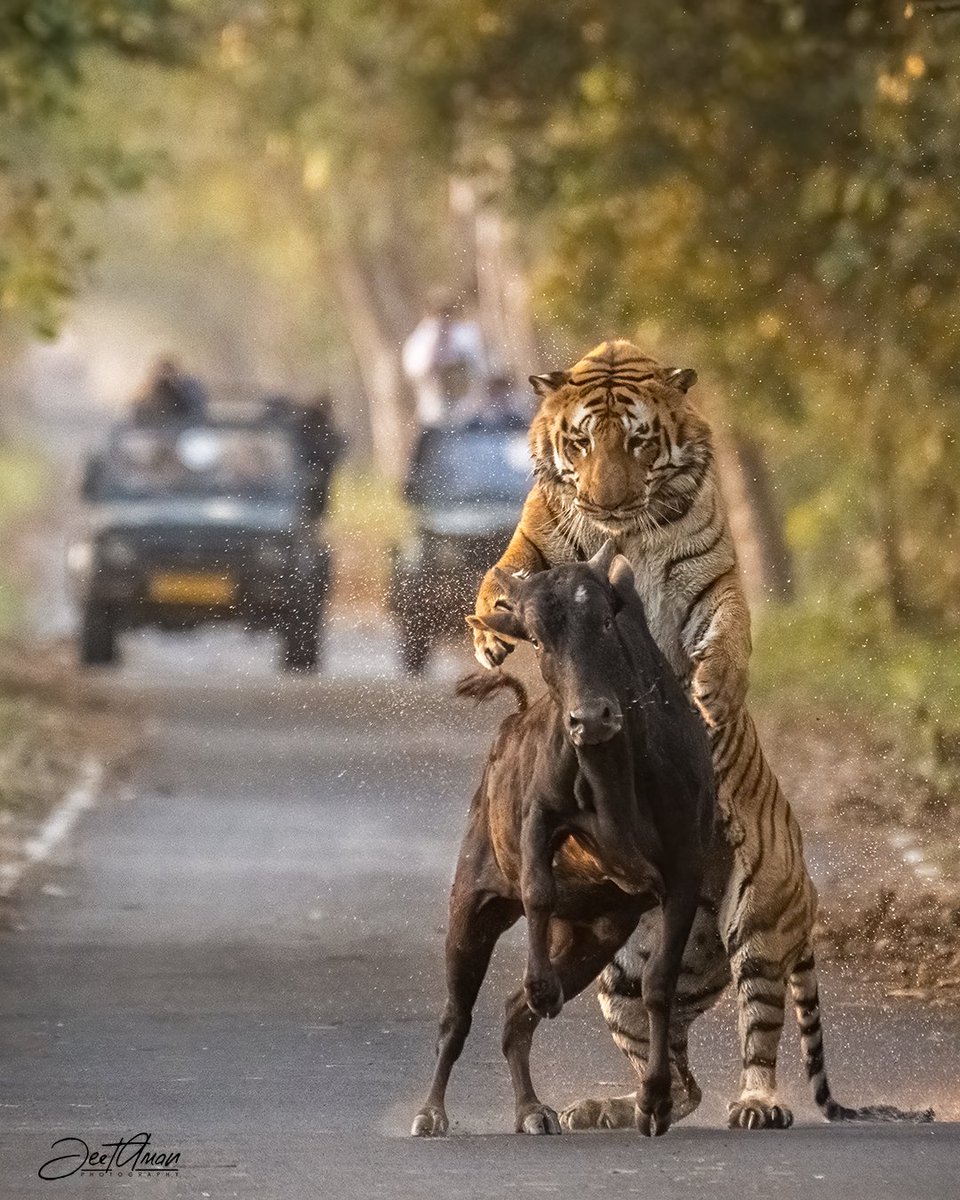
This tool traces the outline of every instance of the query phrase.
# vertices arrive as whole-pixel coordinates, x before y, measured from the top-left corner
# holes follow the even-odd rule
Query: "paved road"
[[[960,1194],[960,1083],[960,1020],[883,1001],[876,990],[829,972],[825,981],[831,1076],[840,1099],[892,1098],[904,1104],[934,1104],[946,1122],[928,1128],[834,1128],[821,1125],[802,1088],[794,1038],[784,1044],[783,1089],[799,1124],[787,1133],[730,1133],[722,1118],[738,1072],[733,1012],[728,1002],[703,1022],[691,1055],[707,1097],[696,1118],[653,1144],[630,1134],[585,1134],[538,1140],[510,1135],[509,1081],[498,1048],[499,1002],[519,974],[521,930],[500,948],[449,1098],[455,1134],[442,1144],[410,1140],[405,1134],[428,1081],[441,989],[441,945],[447,888],[460,826],[496,716],[455,709],[445,698],[457,658],[442,656],[429,683],[412,686],[398,677],[388,635],[370,616],[343,614],[336,623],[329,674],[323,681],[278,679],[266,641],[232,633],[133,638],[115,689],[145,720],[148,747],[133,777],[101,802],[23,906],[22,929],[0,933],[0,1200],[37,1196],[254,1197],[272,1200],[549,1194],[751,1197],[831,1196],[846,1200],[935,1200]],[[628,1078],[588,996],[543,1030],[535,1060],[544,1098],[558,1104],[589,1091],[620,1089]],[[89,1177],[42,1183],[36,1175],[56,1138],[81,1136],[91,1146],[149,1130],[154,1147],[181,1152],[176,1178]],[[37,632],[53,637],[69,630],[71,616],[62,579],[62,533],[37,546],[42,591]],[[96,439],[101,421],[40,411],[47,447],[73,465],[78,447]],[[836,868],[836,850],[814,839],[808,847],[817,871]]]
[[[509,1135],[508,1080],[497,1047],[498,1005],[519,969],[519,938],[502,947],[450,1098],[455,1136],[440,1144],[404,1137],[427,1081],[440,991],[441,926],[454,847],[494,714],[454,711],[437,686],[384,678],[324,681],[282,680],[219,653],[195,654],[188,643],[171,646],[168,671],[147,670],[157,647],[138,646],[117,687],[146,718],[150,745],[133,778],[86,819],[62,863],[47,873],[53,887],[26,902],[22,930],[1,935],[0,1197],[117,1195],[291,1198],[499,1196],[512,1193],[756,1196],[836,1196],[848,1200],[960,1195],[960,1126],[843,1129],[823,1126],[804,1096],[792,1037],[784,1049],[784,1092],[797,1109],[798,1126],[786,1133],[732,1133],[722,1129],[723,1107],[736,1079],[736,1046],[729,1004],[705,1021],[692,1056],[708,1098],[694,1121],[652,1144],[630,1134],[582,1134],[542,1140]],[[906,1103],[933,1103],[948,1121],[960,1119],[960,1023],[940,1013],[893,1005],[831,973],[825,984],[834,1088],[843,1100],[887,1096]],[[544,1031],[535,1061],[545,1097],[556,1103],[625,1081],[624,1065],[603,1032],[592,998],[583,998]],[[42,1183],[36,1173],[57,1137],[80,1136],[92,1145],[147,1129],[157,1147],[181,1151],[177,1178],[90,1178]]]

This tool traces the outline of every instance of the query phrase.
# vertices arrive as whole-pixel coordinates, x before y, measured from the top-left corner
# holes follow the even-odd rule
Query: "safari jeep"
[[[306,484],[288,433],[270,424],[222,420],[195,424],[118,425],[104,450],[89,460],[82,490],[89,509],[86,532],[69,547],[68,560],[80,612],[79,656],[84,665],[116,664],[120,634],[139,626],[181,631],[206,622],[239,621],[252,628],[273,629],[279,634],[282,666],[289,670],[312,670],[320,664],[322,627],[330,572],[330,549],[318,543],[305,509]]]
[[[514,529],[531,483],[531,465],[525,431],[509,425],[493,427],[475,424],[424,430],[416,447],[404,494],[413,516],[413,530],[394,550],[388,603],[397,629],[401,662],[407,674],[422,674],[435,643],[447,633],[463,634],[465,613],[472,611],[477,589],[489,565],[497,560]]]

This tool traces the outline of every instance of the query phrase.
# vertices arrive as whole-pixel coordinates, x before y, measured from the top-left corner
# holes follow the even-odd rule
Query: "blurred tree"
[[[396,26],[373,0],[292,0],[279,8],[230,6],[211,61],[232,88],[244,114],[248,142],[272,164],[278,186],[312,227],[329,275],[322,284],[336,293],[369,405],[369,426],[377,462],[388,475],[402,474],[413,425],[399,370],[399,347],[419,317],[428,284],[441,277],[469,291],[473,283],[455,260],[448,216],[448,166],[424,159],[418,132],[403,102],[398,80],[415,48],[410,31]]]
[[[900,621],[960,619],[960,547],[953,546],[960,491],[957,336],[960,301],[954,281],[960,231],[956,182],[960,141],[960,17],[890,0],[724,0],[715,4],[625,5],[598,0],[286,0],[278,6],[222,0],[15,0],[0,20],[15,33],[1,48],[0,128],[9,149],[0,176],[0,291],[5,309],[48,329],[84,266],[76,206],[144,173],[164,146],[181,208],[156,246],[231,247],[240,279],[268,274],[298,312],[316,314],[325,301],[348,332],[369,401],[368,420],[383,470],[398,471],[408,412],[396,366],[398,345],[418,316],[426,284],[446,279],[471,292],[475,255],[449,212],[450,180],[467,180],[488,232],[504,212],[517,222],[542,339],[562,363],[572,349],[612,332],[632,333],[656,351],[695,362],[727,440],[769,590],[784,595],[793,576],[782,545],[776,504],[786,502],[791,542],[831,596],[886,609]],[[149,140],[121,120],[142,62],[188,57],[197,69],[171,80],[168,102],[154,104]],[[208,104],[231,115],[208,137],[189,113]],[[92,62],[134,64],[129,73],[99,70],[86,91],[78,74]],[[253,324],[265,305],[252,295],[244,308]],[[219,220],[223,242],[202,241]],[[86,100],[102,94],[109,118]]]
[[[924,608],[957,614],[959,554],[934,576],[922,564],[956,509],[953,478],[955,366],[956,295],[950,276],[960,250],[956,160],[960,120],[955,63],[960,41],[956,19],[922,16],[889,1],[728,0],[715,5],[626,6],[603,0],[435,2],[416,6],[397,0],[389,6],[398,25],[416,25],[418,50],[401,82],[429,150],[476,176],[523,216],[540,317],[583,342],[623,329],[707,363],[728,404],[721,416],[735,436],[802,437],[835,460],[832,482],[858,483],[848,493],[878,549],[876,588],[897,620],[911,620]],[[943,513],[935,519],[925,490],[933,485]]]
[[[182,56],[187,42],[189,3],[172,0],[7,0],[0,15],[0,267],[0,322],[21,321],[39,334],[53,335],[66,298],[72,294],[94,251],[77,236],[77,210],[115,189],[134,186],[141,180],[147,163],[114,144],[100,142],[80,118],[77,105],[91,58],[95,53],[171,62]]]

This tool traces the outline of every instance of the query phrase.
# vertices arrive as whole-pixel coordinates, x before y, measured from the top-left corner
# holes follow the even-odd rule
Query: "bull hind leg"
[[[551,962],[560,982],[565,1000],[573,999],[597,977],[636,926],[637,911],[629,910],[582,926],[555,918],[551,923]],[[508,1061],[515,1095],[515,1131],[533,1134],[559,1134],[562,1130],[555,1110],[539,1101],[530,1075],[529,1060],[533,1035],[541,1019],[529,1006],[522,987],[512,994],[506,1002],[503,1032],[503,1052]]]
[[[731,980],[727,954],[719,935],[715,908],[710,900],[702,897],[684,953],[670,1025],[671,1070],[674,1123],[694,1113],[703,1095],[689,1066],[687,1051],[689,1029],[695,1019],[714,1005]],[[659,928],[659,910],[653,910],[642,917],[638,929],[600,978],[599,997],[602,1011],[615,1042],[626,1055],[641,1081],[645,1075],[649,1054],[648,1015],[641,996],[643,970]],[[563,1127],[570,1130],[635,1128],[636,1093],[621,1096],[581,1099],[562,1110],[560,1117]]]
[[[445,1096],[451,1070],[462,1051],[472,1023],[472,1011],[498,939],[522,914],[520,903],[474,890],[460,891],[455,881],[451,904],[445,955],[447,986],[447,1000],[440,1020],[435,1071],[427,1099],[414,1118],[411,1131],[413,1136],[430,1137],[445,1136],[450,1127],[445,1107]]]

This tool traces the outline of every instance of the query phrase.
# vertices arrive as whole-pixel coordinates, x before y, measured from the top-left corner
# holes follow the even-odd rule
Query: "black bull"
[[[481,621],[501,639],[533,644],[548,693],[528,709],[522,687],[508,677],[482,673],[462,681],[458,692],[480,699],[507,685],[518,691],[521,709],[503,721],[470,810],[452,889],[446,947],[447,1000],[440,1023],[436,1068],[429,1096],[412,1124],[415,1136],[442,1136],[449,1128],[444,1102],[449,1075],[469,1033],[472,1010],[497,940],[523,914],[528,923],[528,957],[523,986],[507,999],[502,1043],[514,1086],[517,1132],[560,1133],[556,1113],[537,1098],[528,1067],[533,1034],[542,1017],[551,1017],[598,976],[634,930],[642,914],[659,903],[662,909],[661,936],[645,967],[641,990],[650,1021],[650,1057],[637,1100],[637,1127],[647,1135],[668,1130],[672,1101],[667,1028],[681,960],[697,905],[715,809],[713,771],[705,728],[652,638],[629,564],[608,545],[589,563],[559,566],[523,580],[501,576],[506,605]]]

